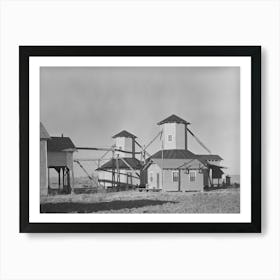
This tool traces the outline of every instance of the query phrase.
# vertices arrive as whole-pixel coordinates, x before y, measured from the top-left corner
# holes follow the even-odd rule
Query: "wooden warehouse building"
[[[148,171],[148,178],[147,189],[159,189],[165,191],[203,191],[205,187],[211,186],[213,184],[213,180],[222,178],[223,172],[220,163],[222,159],[219,155],[201,155],[195,154],[188,150],[188,125],[191,124],[175,115],[171,115],[171,116],[158,123],[162,132],[162,149],[151,156],[149,160]]]

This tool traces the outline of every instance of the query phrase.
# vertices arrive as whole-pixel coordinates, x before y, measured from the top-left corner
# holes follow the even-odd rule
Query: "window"
[[[177,171],[173,171],[172,174],[172,178],[173,182],[178,182],[179,180],[179,172]]]
[[[129,172],[127,174],[127,182],[128,184],[132,184],[132,174],[133,173]]]
[[[196,178],[196,171],[190,171],[190,182],[194,182]]]
[[[168,141],[172,141],[172,135],[168,135]]]
[[[152,184],[153,181],[153,173],[151,171],[150,174],[149,179]]]

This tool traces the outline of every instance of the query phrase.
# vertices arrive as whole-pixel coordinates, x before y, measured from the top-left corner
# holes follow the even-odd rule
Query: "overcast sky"
[[[113,144],[113,135],[124,129],[136,135],[140,143],[146,144],[160,131],[156,123],[172,114],[175,114],[191,123],[190,128],[213,153],[221,156],[225,160],[221,163],[228,168],[225,173],[234,174],[239,174],[240,146],[240,74],[239,67],[99,67],[41,67],[40,84],[40,118],[51,136],[57,136],[63,134],[70,137],[76,146],[108,147]],[[189,136],[189,150],[195,153],[204,154],[208,153]],[[79,151],[74,157],[99,157],[102,153]],[[160,150],[160,144],[158,140],[147,150],[151,153]],[[88,167],[93,169],[95,166],[92,162]],[[77,175],[83,175],[78,171]]]

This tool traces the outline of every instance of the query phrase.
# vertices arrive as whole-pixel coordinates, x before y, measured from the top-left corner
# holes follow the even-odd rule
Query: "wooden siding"
[[[51,167],[66,166],[70,169],[74,168],[73,167],[73,153],[71,152],[48,152],[48,166]]]
[[[173,182],[173,172],[178,172],[178,170],[164,170],[163,173],[163,185],[162,189],[166,191],[179,191],[179,182]]]
[[[181,174],[181,190],[184,191],[203,191],[204,187],[204,173],[199,173],[199,170],[191,170],[188,175],[182,169]],[[191,181],[191,172],[194,172],[195,174],[195,180],[193,181]]]
[[[48,176],[47,157],[47,141],[43,139],[41,140],[40,141],[40,195],[47,195],[48,193]]]
[[[164,148],[165,150],[172,149],[185,149],[185,124],[173,123],[166,123],[164,124],[163,125],[163,142]],[[172,139],[170,141],[169,136],[170,134],[172,137]]]
[[[161,169],[158,165],[154,163],[148,168],[147,175],[147,185],[148,189],[158,189],[158,185],[160,190],[161,188],[162,190],[162,176]],[[159,184],[157,184],[157,174],[159,174]]]
[[[133,150],[133,142],[132,138],[121,137],[117,137],[115,140],[115,142],[116,148],[121,150],[128,151],[132,152]],[[119,156],[124,158],[127,157],[133,157],[133,154],[120,152],[121,151],[116,151],[116,155],[120,155]]]
[[[148,189],[161,189],[164,191],[203,191],[204,187],[208,185],[208,169],[203,169],[200,173],[198,168],[194,168],[190,170],[188,174],[182,168],[180,171],[177,169],[164,169],[162,175],[162,170],[158,164],[154,163],[148,168],[148,181],[147,185]],[[173,181],[173,172],[179,172],[179,176],[180,186],[178,181]],[[195,172],[195,180],[191,182],[190,175],[191,172]],[[159,183],[158,185],[157,178],[159,173]],[[162,176],[163,178],[163,184],[162,181]]]

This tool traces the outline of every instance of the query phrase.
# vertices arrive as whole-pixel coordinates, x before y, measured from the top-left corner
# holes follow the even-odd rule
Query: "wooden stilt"
[[[50,183],[50,168],[48,168],[48,192],[47,192],[49,195]]]
[[[114,163],[115,159],[115,154],[113,150],[112,152],[112,187],[115,187],[115,161]]]
[[[65,179],[64,181],[65,173],[65,169],[66,168],[62,167],[62,185],[63,189],[65,185]]]
[[[61,171],[59,167],[58,172],[58,186],[60,191],[61,181],[61,177],[60,179],[61,175],[60,177],[60,171]]]
[[[188,148],[188,137],[187,139],[188,135],[188,126],[187,128],[188,124],[185,124],[185,150],[189,149]]]
[[[120,177],[119,162],[119,156],[118,154],[116,158],[116,162],[117,176],[117,186],[119,186],[120,182]]]
[[[178,169],[178,190],[180,193],[181,189],[181,171],[182,170]]]
[[[72,177],[71,192],[73,195],[74,193],[74,189],[75,185],[74,178],[74,169],[72,165],[71,173]]]
[[[67,186],[70,187],[70,170],[67,166],[66,168],[67,182]]]
[[[163,189],[164,184],[163,179],[164,181],[164,174],[163,176],[164,169],[163,171],[164,155],[164,133],[162,129],[161,134],[161,140],[162,138],[161,145],[161,188]]]

